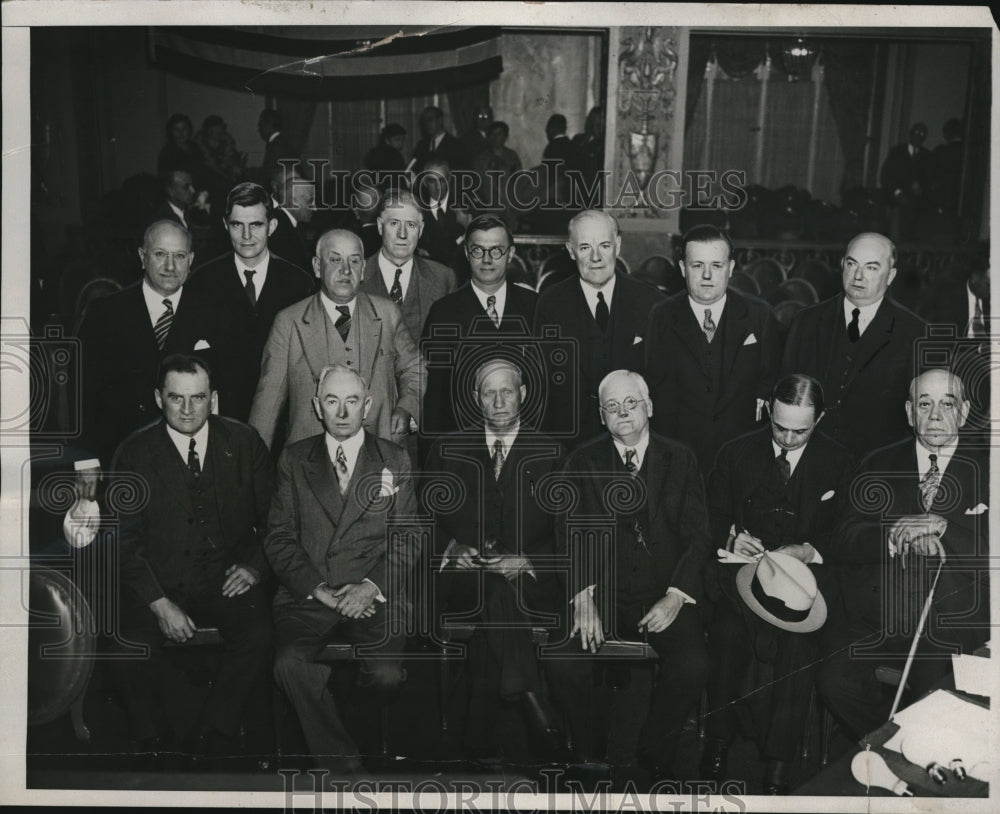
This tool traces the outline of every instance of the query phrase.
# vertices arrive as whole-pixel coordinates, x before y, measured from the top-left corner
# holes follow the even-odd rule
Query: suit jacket
[[[782,350],[782,331],[769,306],[756,299],[730,290],[709,351],[719,355],[720,376],[711,375],[703,363],[702,350],[706,344],[704,334],[690,307],[686,290],[657,305],[650,314],[645,346],[647,379],[654,407],[652,422],[657,432],[691,445],[704,471],[709,470],[721,444],[752,429],[757,423],[756,399],[768,399],[777,376]]]
[[[410,282],[401,306],[402,314],[407,329],[414,344],[419,342],[422,327],[432,304],[437,300],[456,289],[457,285],[454,273],[451,269],[434,261],[414,256]],[[366,260],[360,290],[369,294],[389,299],[389,291],[386,287],[378,263],[378,252]]]
[[[195,565],[189,552],[200,544],[193,530],[195,509],[186,480],[186,465],[167,433],[166,424],[162,420],[133,433],[119,446],[111,469],[118,477],[133,473],[148,487],[148,501],[135,501],[136,511],[120,510],[119,536],[121,580],[145,605],[165,595],[175,598],[186,593],[186,587],[205,575],[194,574]],[[251,566],[263,575],[265,566],[262,548],[273,486],[273,475],[268,451],[254,430],[244,424],[221,416],[209,416],[208,444],[203,465],[207,470],[210,458],[215,486],[217,511],[223,533],[222,541],[212,541],[224,551],[223,569],[234,563]],[[218,574],[218,590],[220,594],[224,575]]]
[[[252,405],[249,423],[257,429],[266,443],[271,446],[280,420],[287,406],[288,444],[313,435],[319,424],[312,406],[319,374],[325,366],[344,360],[329,357],[327,350],[327,330],[334,330],[318,293],[279,312],[275,319],[264,350],[258,387]],[[360,356],[360,372],[367,382],[373,403],[363,426],[371,433],[391,440],[391,413],[397,406],[418,420],[425,381],[425,366],[395,304],[383,298],[358,292],[347,347],[356,342]]]
[[[873,452],[860,466],[851,484],[851,494],[857,496],[835,535],[837,541],[823,557],[836,571],[844,604],[837,609],[838,621],[864,625],[902,635],[912,635],[926,595],[927,571],[921,565],[921,558],[911,556],[904,570],[901,557],[890,558],[886,556],[888,528],[901,516],[923,514],[920,498],[915,439],[911,438]],[[966,634],[983,641],[988,635],[989,602],[987,589],[989,561],[988,533],[990,510],[988,448],[975,448],[961,440],[953,457],[949,462],[930,512],[946,518],[948,525],[940,539],[947,556],[935,593],[934,614],[969,614],[956,628],[934,630],[937,639],[952,636],[961,641]],[[937,569],[933,558],[927,566]]]
[[[140,280],[119,292],[94,300],[88,305],[78,332],[83,351],[81,385],[85,440],[108,461],[119,442],[132,431],[155,419],[160,414],[153,396],[161,360],[172,353],[193,353],[196,345],[203,341],[211,347],[197,352],[213,367],[213,384],[220,393],[220,403],[228,402],[227,372],[224,364],[219,364],[219,350],[224,344],[222,327],[210,304],[199,299],[184,288],[162,351],[157,345],[150,316],[145,303]]]
[[[427,387],[424,399],[422,433],[435,435],[460,429],[469,429],[481,423],[478,407],[471,402],[473,372],[485,355],[513,355],[515,359],[527,352],[527,343],[514,338],[528,339],[533,321],[537,294],[508,282],[504,311],[499,328],[493,324],[472,288],[471,282],[431,304],[424,324],[420,344],[421,354],[428,363]],[[527,404],[522,406],[523,414],[528,415],[542,407],[536,394],[529,392]],[[459,415],[466,415],[470,419],[460,423]],[[463,401],[465,407],[456,409],[456,404]],[[524,369],[524,361],[518,360],[518,364]]]
[[[334,587],[370,579],[390,602],[399,597],[403,589],[403,578],[420,553],[420,536],[404,524],[416,515],[416,503],[409,459],[406,452],[392,443],[366,433],[347,491],[342,496],[323,433],[289,445],[280,456],[265,548],[267,558],[281,585],[275,603],[303,602],[323,581]]]
[[[314,277],[311,260],[313,253],[300,228],[293,226],[287,214],[283,211],[275,211],[275,218],[278,225],[268,239],[268,246],[271,252],[283,258],[291,264],[306,272],[308,276]]]
[[[597,388],[605,374],[617,369],[625,369],[645,373],[645,347],[643,341],[651,310],[664,297],[658,290],[618,272],[611,304],[608,335],[602,335],[584,297],[579,277],[574,277],[553,285],[540,294],[536,308],[532,334],[539,339],[547,367],[547,391],[544,395],[546,409],[542,427],[551,434],[557,434],[569,446],[601,432]],[[566,355],[549,353],[548,348],[556,344],[543,333],[547,325],[556,328]],[[562,364],[563,358],[576,361]]]
[[[430,150],[430,139],[422,138],[415,146],[413,157],[416,161],[414,171],[419,173],[432,158],[446,161],[451,168],[462,166],[463,153],[459,141],[449,133],[445,133],[436,149]]]
[[[424,227],[418,243],[418,251],[426,252],[428,259],[452,268],[464,255],[458,240],[464,235],[464,229],[458,221],[454,206],[454,198],[450,197],[448,211],[438,213],[436,218],[428,208],[422,208]]]
[[[301,157],[301,151],[297,150],[283,131],[279,131],[278,135],[271,141],[266,142],[264,155],[261,168],[262,176],[266,179],[262,186],[269,187],[271,171],[278,167],[282,159],[299,161]]]
[[[837,400],[834,385],[834,375],[842,362],[833,358],[839,332],[844,330],[844,295],[840,294],[800,312],[791,324],[782,363],[783,373],[803,373],[818,379],[824,387],[826,406],[823,428],[826,433],[849,448],[859,458],[873,450],[910,434],[904,407],[910,382],[914,375],[914,341],[926,334],[924,321],[886,296],[862,338],[868,350],[859,355],[849,373],[842,396]]]
[[[646,462],[647,470],[644,507],[649,513],[649,525],[645,538],[650,549],[652,570],[663,594],[671,587],[679,589],[697,601],[702,595],[702,571],[711,547],[711,541],[703,481],[694,454],[688,447],[651,432]],[[628,490],[615,488],[612,483],[626,484],[629,478],[615,462],[620,459],[610,434],[605,434],[579,447],[569,455],[563,473],[569,480],[568,488],[578,498],[565,520],[585,533],[576,541],[563,524],[558,528],[573,563],[569,582],[571,597],[591,583],[607,597],[614,591],[599,551],[594,550],[586,532],[588,520],[606,522],[616,518],[622,508],[622,496]],[[619,603],[628,601],[628,596],[615,598]]]
[[[907,198],[912,196],[911,186],[914,182],[919,183],[921,188],[921,194],[926,194],[928,183],[930,164],[930,153],[922,147],[918,149],[915,156],[909,155],[908,144],[900,144],[891,148],[882,166],[880,174],[880,185],[890,197],[898,188]]]
[[[220,352],[226,363],[229,381],[226,403],[220,403],[220,411],[242,421],[247,421],[259,378],[262,353],[274,319],[279,311],[312,295],[315,290],[315,278],[275,254],[270,255],[267,275],[255,307],[251,307],[240,279],[234,253],[230,252],[199,268],[191,277],[186,286],[191,296],[208,304],[215,315],[226,326],[221,336],[223,346]]]

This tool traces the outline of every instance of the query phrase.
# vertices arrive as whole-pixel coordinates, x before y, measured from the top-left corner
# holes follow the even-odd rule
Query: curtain
[[[301,154],[309,142],[309,138],[316,112],[316,104],[313,100],[293,98],[286,98],[277,100],[276,108],[282,117],[283,129],[295,150]]]
[[[699,101],[704,82],[705,70],[712,54],[712,43],[710,39],[694,35],[689,38],[690,57],[687,81],[687,89],[685,117],[685,132],[689,131],[694,120],[694,113]]]
[[[829,41],[824,45],[822,58],[825,68],[825,82],[829,101],[844,157],[844,168],[840,185],[841,193],[856,186],[863,186],[865,182],[863,176],[864,156],[867,143],[868,120],[875,66],[875,43],[871,41]]]
[[[447,94],[452,123],[454,127],[454,134],[458,136],[472,130],[475,125],[475,111],[480,106],[490,104],[489,83],[477,83],[477,84],[450,90]]]

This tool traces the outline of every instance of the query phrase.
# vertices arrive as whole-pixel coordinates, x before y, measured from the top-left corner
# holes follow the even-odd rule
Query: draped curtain
[[[863,172],[869,114],[872,98],[872,89],[876,68],[876,43],[871,41],[845,42],[832,43],[824,47],[825,83],[830,106],[844,156],[844,166],[840,189],[841,193],[855,186],[864,186],[866,181]],[[878,134],[873,132],[873,145],[878,145]]]
[[[685,132],[689,130],[694,119],[693,115],[699,101],[704,81],[706,67],[712,55],[712,44],[708,39],[696,36],[690,36],[690,61],[687,80],[685,120]]]

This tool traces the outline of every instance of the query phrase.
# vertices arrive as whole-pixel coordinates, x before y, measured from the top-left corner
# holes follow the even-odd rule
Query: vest
[[[183,468],[185,481],[193,508],[193,531],[180,544],[185,545],[185,551],[190,551],[190,569],[191,581],[186,588],[186,592],[194,594],[203,593],[215,593],[221,590],[221,581],[224,570],[230,564],[226,562],[224,529],[219,514],[210,439],[208,449],[202,457],[202,472],[197,478],[181,460],[176,463]]]
[[[773,460],[772,448],[769,443],[767,454],[772,456],[771,464],[764,466],[754,491],[739,509],[742,523],[750,533],[759,538],[768,549],[774,549],[786,544],[801,542],[795,538],[798,524],[797,508],[801,483],[796,477],[798,466],[787,484],[782,484],[776,461]]]
[[[326,337],[327,360],[331,363],[342,363],[355,370],[360,370],[360,361],[358,315],[360,304],[356,302],[346,343],[341,337],[324,306]]]
[[[617,514],[615,543],[616,593],[620,605],[625,598],[630,602],[658,599],[662,592],[658,584],[651,554],[646,550],[652,547],[648,506],[648,501],[644,501],[634,512]],[[614,472],[616,478],[630,477],[615,447]],[[637,476],[643,483],[647,483],[649,456],[652,448],[647,446],[647,452]],[[645,540],[644,547],[635,529],[640,529]]]

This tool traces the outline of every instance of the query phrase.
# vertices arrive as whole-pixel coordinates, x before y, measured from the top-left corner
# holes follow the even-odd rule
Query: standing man
[[[257,128],[258,133],[265,143],[265,150],[261,166],[259,170],[262,185],[268,183],[274,170],[279,167],[282,160],[291,160],[298,161],[300,157],[298,151],[294,149],[289,139],[283,132],[283,121],[280,113],[276,109],[266,108],[259,115]]]
[[[427,389],[424,399],[422,433],[429,439],[448,432],[473,429],[481,424],[481,409],[458,384],[468,380],[483,355],[506,351],[515,361],[525,353],[525,340],[530,334],[537,296],[534,292],[507,282],[507,267],[515,252],[512,235],[503,221],[489,216],[481,216],[471,222],[465,233],[464,248],[472,273],[471,281],[431,305],[424,323],[421,339],[421,352],[428,361]],[[535,398],[535,411],[541,406]]]
[[[436,157],[427,161],[422,171],[418,176],[415,192],[417,200],[422,209],[424,226],[418,245],[420,251],[432,260],[453,268],[459,264],[455,261],[460,257],[459,242],[468,219],[467,213],[458,210],[452,196],[451,171],[449,163]]]
[[[307,272],[310,268],[313,253],[308,231],[314,215],[315,199],[315,187],[313,183],[303,178],[297,170],[290,171],[282,166],[273,171],[271,178],[271,204],[276,225],[269,239],[269,245],[276,254]]]
[[[160,363],[168,354],[196,352],[211,363],[215,358],[215,349],[221,342],[218,320],[209,303],[184,295],[184,288],[194,259],[189,231],[174,221],[157,221],[147,228],[139,252],[144,278],[117,293],[94,300],[86,309],[78,334],[83,350],[81,386],[85,437],[89,448],[108,461],[120,441],[131,432],[160,415],[154,397]]]
[[[364,267],[364,280],[360,289],[367,294],[390,299],[401,311],[405,325],[414,344],[419,341],[422,327],[432,303],[456,289],[457,285],[454,273],[451,269],[437,262],[419,257],[415,253],[424,225],[424,216],[412,194],[403,190],[390,190],[383,197],[377,222],[382,244],[378,253],[368,257]]]
[[[463,163],[455,168],[470,168],[476,156],[487,148],[488,130],[494,120],[493,108],[488,105],[481,105],[476,110],[474,126],[468,131],[460,136],[459,140],[463,158]]]
[[[816,380],[804,375],[789,375],[777,382],[768,402],[769,425],[731,441],[721,448],[708,480],[707,492],[713,548],[730,550],[740,557],[758,558],[765,550],[795,557],[813,570],[821,595],[832,597],[821,565],[835,540],[834,531],[847,505],[854,460],[848,451],[816,429],[824,412],[823,391]],[[788,769],[794,759],[808,711],[819,633],[790,623],[783,628],[767,623],[749,609],[737,590],[738,565],[723,562],[707,564],[707,590],[718,599],[708,630],[711,667],[708,683],[707,738],[700,777],[719,781],[727,778],[726,755],[736,728],[735,703],[744,697],[755,706],[758,742],[766,763],[764,783],[765,793],[788,793]],[[748,674],[757,677],[751,688],[744,682]]]
[[[407,613],[403,578],[420,554],[419,536],[405,524],[417,514],[409,458],[399,447],[364,430],[363,421],[373,406],[368,386],[355,369],[335,364],[320,371],[313,406],[325,431],[287,446],[280,458],[266,544],[267,557],[280,583],[273,607],[277,644],[275,676],[294,706],[310,751],[320,766],[342,774],[360,770],[357,746],[345,728],[329,690],[330,665],[317,662],[316,655],[334,637],[361,645],[384,645],[385,654],[362,656],[358,684],[384,692],[398,685],[404,676],[398,655],[404,650],[400,626],[387,623]]]
[[[944,369],[931,369],[912,380],[904,412],[916,436],[876,451],[862,463],[851,486],[852,496],[878,496],[872,501],[853,500],[848,516],[836,532],[837,544],[823,554],[839,581],[842,600],[831,611],[827,626],[829,654],[820,669],[819,688],[827,708],[844,724],[852,737],[859,738],[886,721],[892,699],[876,676],[878,666],[903,667],[934,573],[942,566],[928,618],[908,679],[913,698],[918,698],[952,670],[951,653],[971,653],[989,638],[989,448],[969,445],[962,432],[970,407],[961,378]]]
[[[926,124],[918,122],[909,127],[908,142],[891,147],[881,168],[880,182],[887,204],[891,207],[892,233],[896,239],[914,237],[918,217],[923,211],[928,198],[928,191],[932,177],[932,169],[930,154],[924,146],[928,131]]]
[[[331,230],[320,237],[312,269],[320,279],[320,292],[278,313],[263,352],[260,378],[248,422],[257,429],[270,448],[274,446],[281,418],[287,410],[287,444],[314,435],[316,416],[311,399],[321,371],[331,364],[343,364],[366,378],[372,403],[364,417],[365,427],[376,436],[403,443],[412,419],[418,420],[426,370],[398,308],[391,300],[359,291],[363,275],[362,245],[359,236],[346,230]]]
[[[267,571],[262,546],[273,482],[268,451],[255,432],[244,424],[213,414],[218,399],[208,366],[197,357],[178,354],[164,358],[154,396],[163,419],[131,435],[118,449],[111,471],[135,476],[148,486],[148,499],[133,512],[123,511],[119,530],[121,606],[118,642],[148,646],[149,655],[121,661],[131,736],[140,752],[160,752],[169,739],[171,716],[157,695],[167,685],[164,642],[182,643],[193,638],[197,627],[217,627],[225,643],[192,746],[210,755],[221,755],[233,741],[255,682],[261,678],[270,652],[271,629],[268,597],[260,581]]]
[[[908,431],[898,404],[904,400],[914,369],[914,341],[925,334],[925,321],[896,303],[887,292],[896,274],[896,245],[879,233],[861,233],[849,242],[841,265],[844,293],[801,311],[792,322],[784,353],[782,373],[804,373],[821,381],[827,403],[824,431],[860,458],[872,450],[905,437]]]
[[[546,409],[543,427],[570,447],[599,433],[598,385],[602,378],[614,369],[644,370],[645,348],[644,339],[651,309],[664,297],[658,290],[616,271],[616,261],[622,244],[615,219],[600,210],[586,210],[570,220],[567,249],[576,264],[579,276],[553,285],[540,295],[536,309],[532,334],[541,339],[546,328],[558,329],[561,338],[576,340],[578,357],[573,365],[560,370],[549,357],[549,389],[544,398]]]
[[[438,107],[429,106],[422,112],[419,123],[422,137],[415,147],[413,157],[408,168],[419,174],[430,160],[438,159],[455,166],[461,163],[462,150],[459,141],[445,130],[443,113]]]
[[[718,449],[724,443],[752,429],[761,421],[763,408],[776,379],[782,348],[781,327],[766,304],[727,288],[733,269],[732,246],[727,236],[712,225],[700,225],[689,230],[683,239],[681,269],[688,290],[668,298],[651,311],[646,344],[646,370],[657,411],[652,422],[659,433],[692,446],[704,471],[710,471]]]
[[[274,232],[278,222],[270,206],[270,197],[262,186],[248,182],[234,186],[227,198],[224,222],[234,251],[203,265],[192,277],[189,286],[192,297],[207,304],[226,329],[220,334],[225,346],[221,354],[228,364],[230,384],[226,402],[221,405],[223,413],[243,421],[247,421],[260,373],[261,356],[274,319],[279,311],[310,296],[315,290],[314,279],[304,271],[269,251],[269,236]]]
[[[571,637],[579,633],[581,649],[596,654],[608,635],[624,640],[646,639],[661,660],[651,706],[640,735],[639,758],[657,778],[677,776],[672,767],[679,733],[690,710],[698,703],[707,675],[708,661],[702,626],[694,604],[702,599],[702,570],[709,552],[710,538],[703,483],[694,454],[684,445],[649,432],[649,418],[654,411],[644,379],[633,371],[615,370],[599,383],[601,421],[609,431],[572,451],[563,470],[579,499],[566,521],[577,526],[566,542],[572,565],[569,583],[573,617]],[[584,757],[594,756],[595,731],[588,718],[593,708],[593,681],[585,673],[572,693],[580,699],[572,708],[574,739]]]
[[[559,444],[530,430],[521,423],[521,408],[527,393],[519,368],[501,356],[485,362],[474,373],[473,397],[481,412],[483,427],[474,433],[446,435],[435,442],[424,469],[428,489],[434,489],[436,475],[449,475],[466,486],[460,506],[435,512],[434,551],[442,560],[435,595],[435,624],[440,624],[441,613],[474,617],[478,627],[468,645],[470,698],[465,733],[466,744],[472,756],[496,755],[491,742],[501,698],[521,704],[531,732],[550,759],[562,743],[546,697],[531,632],[532,615],[540,625],[538,614],[556,614],[564,626],[567,610],[565,588],[549,562],[555,555],[554,516],[539,504],[535,486],[560,466],[562,456]]]

